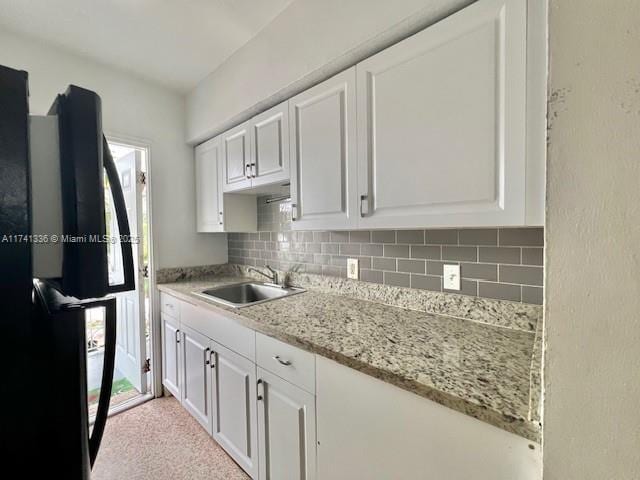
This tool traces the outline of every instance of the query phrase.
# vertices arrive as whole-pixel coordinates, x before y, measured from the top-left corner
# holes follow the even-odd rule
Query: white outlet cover
[[[348,259],[347,260],[347,277],[350,279],[358,279],[359,277],[359,260],[350,258]]]
[[[449,290],[460,290],[460,265],[449,265],[445,264],[443,267],[443,273],[444,279],[443,288]]]

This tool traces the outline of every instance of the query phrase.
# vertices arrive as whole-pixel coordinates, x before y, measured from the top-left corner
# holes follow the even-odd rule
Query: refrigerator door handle
[[[89,441],[89,455],[91,468],[94,465],[100,445],[108,415],[112,386],[115,363],[116,347],[116,298],[108,298],[103,300],[93,301],[89,303],[83,303],[83,307],[94,306],[105,306],[105,340],[103,370],[100,391],[98,406],[92,432]]]
[[[103,162],[111,188],[114,207],[117,219],[119,235],[120,235],[120,245],[122,252],[123,269],[124,273],[124,283],[116,285],[108,285],[106,290],[110,293],[114,293],[135,290],[135,278],[132,246],[126,206],[118,172],[112,157],[106,138],[103,137]]]

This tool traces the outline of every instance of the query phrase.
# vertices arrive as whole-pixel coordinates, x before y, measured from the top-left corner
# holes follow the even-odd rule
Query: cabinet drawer
[[[315,393],[315,357],[313,354],[292,346],[262,334],[256,332],[256,361],[259,366],[298,386],[311,393]]]
[[[160,294],[161,312],[174,318],[180,320],[180,301],[174,297],[171,296],[165,293],[161,292]]]
[[[220,344],[241,355],[251,360],[255,360],[255,332],[252,330],[237,323],[237,322],[218,313],[186,302],[182,302],[181,307],[181,323],[197,331]]]

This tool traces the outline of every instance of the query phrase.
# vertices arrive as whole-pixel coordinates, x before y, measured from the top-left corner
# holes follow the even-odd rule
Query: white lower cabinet
[[[207,431],[226,452],[254,479],[258,479],[258,442],[257,419],[256,365],[253,359],[255,351],[255,332],[224,316],[163,294],[163,298],[179,312],[180,321],[173,316],[162,313],[163,365],[163,384],[168,391],[180,400],[181,404]],[[215,339],[225,342],[228,346],[223,345]]]
[[[163,361],[163,384],[213,437],[218,443],[254,480],[350,480],[358,478],[370,480],[406,479],[446,480],[539,480],[541,476],[541,453],[539,445],[360,372],[253,331],[222,314],[167,297],[168,306],[162,313]]]
[[[181,401],[184,408],[192,414],[205,429],[210,430],[211,419],[208,395],[210,379],[209,374],[209,339],[195,330],[183,325],[181,329],[181,338],[182,376],[183,382],[181,392]]]
[[[163,347],[162,352],[162,382],[164,386],[171,394],[177,398],[181,398],[180,385],[180,338],[179,321],[171,316],[161,312],[161,322],[162,330],[161,334]]]
[[[316,478],[316,434],[315,397],[311,394],[271,373],[258,366],[258,416],[260,480],[311,480]]]
[[[252,478],[257,478],[258,468],[258,450],[256,404],[256,366],[252,361],[234,352],[215,342],[211,342],[211,382],[210,386],[211,422],[211,433],[214,438]]]
[[[513,434],[327,359],[316,356],[317,372],[318,478],[322,480],[349,480],[356,479],[379,480],[402,479],[439,480],[541,480],[541,446]]]

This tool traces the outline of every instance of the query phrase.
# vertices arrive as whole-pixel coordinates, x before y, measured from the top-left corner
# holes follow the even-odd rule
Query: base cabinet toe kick
[[[173,297],[163,292],[160,299],[174,307],[162,311],[163,385],[252,479],[265,480],[333,480],[363,478],[370,480],[408,479],[459,480],[536,480],[541,478],[541,450],[538,444],[318,355],[300,349],[243,326],[220,313]]]

